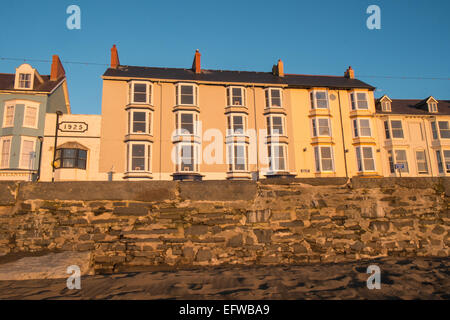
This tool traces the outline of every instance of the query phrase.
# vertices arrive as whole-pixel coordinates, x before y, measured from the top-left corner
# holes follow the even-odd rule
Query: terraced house
[[[376,116],[379,135],[379,141],[382,151],[383,176],[450,176],[450,101],[438,100],[431,96],[422,100],[392,99],[386,95],[376,100]]]
[[[272,67],[272,72],[256,72],[201,69],[200,52],[195,53],[192,68],[185,69],[131,66],[120,64],[116,46],[111,49],[111,67],[103,74],[102,116],[99,171],[103,173],[115,171],[115,179],[158,179],[163,180],[242,179],[282,177],[316,177],[366,175],[382,175],[381,158],[378,145],[378,129],[374,122],[375,108],[373,87],[355,78],[351,67],[341,76],[320,76],[285,74],[282,60]]]
[[[70,113],[70,105],[66,80],[64,69],[58,56],[54,55],[52,62],[50,75],[42,75],[30,65],[25,63],[19,66],[13,74],[0,73],[0,180],[30,180],[37,177],[39,173],[42,145],[44,136],[45,119],[46,113],[54,113],[58,111],[62,113]]]

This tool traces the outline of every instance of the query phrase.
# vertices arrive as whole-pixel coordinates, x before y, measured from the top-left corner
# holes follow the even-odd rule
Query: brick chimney
[[[345,72],[344,77],[351,79],[354,79],[354,71],[350,65],[347,70]]]
[[[118,53],[117,49],[115,43],[111,49],[111,68],[116,69],[120,65]]]
[[[58,55],[53,55],[52,57],[52,61],[50,79],[51,81],[55,81],[59,79],[64,76],[65,76],[65,71],[60,60]]]
[[[195,53],[194,60],[193,59],[192,69],[196,74],[200,74],[201,72],[201,63],[200,61],[201,55],[198,49],[197,49]]]
[[[277,65],[273,65],[272,71],[273,75],[281,77],[284,77],[284,67],[283,63],[281,59],[279,59]]]

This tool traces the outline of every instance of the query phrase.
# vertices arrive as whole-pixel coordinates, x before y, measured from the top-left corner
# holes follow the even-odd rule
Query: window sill
[[[124,173],[124,179],[140,178],[147,179],[153,179],[152,174],[152,172],[148,171],[128,171]]]
[[[148,103],[130,103],[126,105],[125,110],[134,109],[148,109],[152,111],[154,110],[154,106],[152,104]]]

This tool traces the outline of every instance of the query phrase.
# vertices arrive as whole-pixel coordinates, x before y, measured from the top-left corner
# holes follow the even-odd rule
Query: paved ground
[[[351,263],[305,265],[299,266],[249,267],[223,267],[203,269],[168,271],[154,271],[103,276],[88,276],[81,278],[81,290],[70,290],[66,288],[66,279],[7,281],[0,281],[0,299],[208,299],[414,299],[443,299],[450,300],[450,258],[383,258],[370,261],[362,261]],[[366,286],[366,281],[369,276],[365,271],[370,264],[377,264],[381,269],[381,290],[369,290]]]

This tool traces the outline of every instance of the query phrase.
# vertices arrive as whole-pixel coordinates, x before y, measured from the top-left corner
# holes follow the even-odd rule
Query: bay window
[[[227,135],[242,135],[246,132],[247,122],[247,118],[245,115],[241,114],[232,114],[227,116],[227,129],[228,127]]]
[[[370,171],[375,171],[375,163],[374,158],[373,147],[356,147],[356,151],[358,170],[359,172]]]
[[[35,144],[36,140],[31,138],[23,138],[22,140],[20,156],[20,168],[27,169],[31,169],[34,167],[33,163],[35,156]]]
[[[450,133],[449,122],[447,121],[439,121],[438,123],[440,138],[446,139],[450,138]]]
[[[331,130],[330,119],[328,118],[313,118],[312,121],[312,129],[313,137],[322,136],[326,136],[331,137]]]
[[[227,102],[229,106],[245,106],[246,104],[246,99],[245,88],[241,87],[228,87],[227,90]]]
[[[404,138],[402,124],[401,120],[391,120],[390,124],[391,126],[392,137],[395,138]]]
[[[327,109],[328,107],[328,92],[324,90],[322,91],[311,91],[310,94],[311,105],[311,109]]]
[[[26,105],[24,110],[24,114],[23,127],[36,128],[37,128],[38,116],[38,107],[36,106]]]
[[[244,143],[233,143],[227,145],[228,159],[228,169],[230,172],[237,171],[247,171],[248,148],[248,146]]]
[[[152,112],[145,110],[130,110],[129,113],[129,133],[134,134],[152,134]]]
[[[282,107],[282,93],[281,89],[277,88],[269,88],[265,90],[266,108],[278,108]]]
[[[198,113],[194,112],[177,112],[175,115],[176,126],[177,130],[177,134],[182,135],[193,135],[197,134],[197,127],[199,119]]]
[[[354,135],[355,139],[357,137],[371,137],[371,132],[370,119],[354,119],[353,121]]]
[[[11,142],[12,138],[10,137],[1,137],[0,140],[0,146],[1,150],[0,159],[0,168],[8,168],[9,166],[11,147]]]
[[[198,172],[198,161],[197,163],[198,155],[198,145],[193,143],[178,143],[176,146],[177,157],[176,164],[176,172]]]
[[[287,146],[283,144],[269,144],[268,147],[269,167],[270,171],[274,172],[281,171],[286,171],[287,169],[286,163],[287,153]]]
[[[177,105],[181,105],[196,106],[198,103],[198,87],[194,84],[180,83],[176,85],[176,93]]]
[[[268,115],[266,118],[267,129],[267,133],[269,136],[272,135],[285,135],[285,117],[280,115]]]
[[[351,105],[351,109],[354,110],[367,110],[368,108],[368,104],[367,93],[363,92],[352,92],[350,95]]]
[[[424,150],[417,150],[416,153],[416,159],[418,171],[419,174],[424,174],[428,173],[428,168],[426,154]]]
[[[331,146],[317,146],[315,147],[314,148],[315,160],[316,168],[316,172],[333,172],[334,168],[333,151]]]
[[[147,142],[143,142],[131,141],[133,142],[128,142],[127,147],[128,161],[127,165],[128,169],[128,172],[151,172],[151,143]]]
[[[3,127],[10,127],[14,126],[14,125],[15,105],[9,105],[5,106],[4,112]]]
[[[129,97],[130,95],[129,103],[134,104],[152,104],[152,85],[150,82],[146,81],[132,81],[129,85]]]

